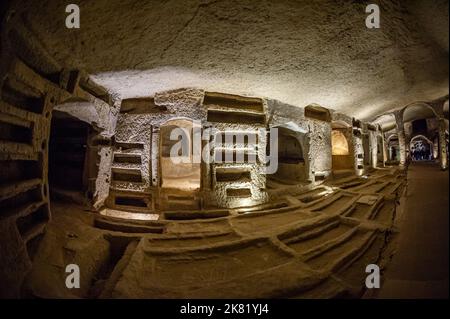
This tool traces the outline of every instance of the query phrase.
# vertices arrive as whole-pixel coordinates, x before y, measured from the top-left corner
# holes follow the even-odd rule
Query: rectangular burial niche
[[[206,106],[220,106],[224,108],[228,108],[252,112],[256,112],[263,113],[264,109],[261,99],[257,98],[246,97],[229,94],[226,94],[214,92],[205,92],[205,95],[203,103]]]
[[[3,185],[13,184],[32,179],[42,178],[41,170],[40,166],[39,161],[29,160],[10,160],[6,161],[1,161],[0,178],[2,186]]]
[[[137,197],[132,197],[116,196],[115,199],[115,204],[119,206],[130,206],[146,208],[148,206],[146,202],[143,198]]]
[[[31,236],[34,229],[38,228],[47,223],[49,219],[47,207],[44,205],[34,212],[25,216],[18,218],[16,222],[17,227],[22,237],[26,239]]]
[[[219,110],[208,110],[207,117],[207,122],[228,123],[239,123],[252,125],[250,124],[256,124],[263,125],[266,119],[265,114],[250,113],[240,112],[234,112]]]
[[[142,183],[142,177],[141,172],[140,170],[132,169],[112,169],[112,180],[114,181],[121,182]]]
[[[15,124],[0,120],[0,140],[17,143],[32,145],[33,135],[33,124],[24,122]]]
[[[226,193],[227,193],[227,197],[246,198],[248,198],[252,196],[250,188],[227,188]]]
[[[326,122],[331,122],[331,116],[329,110],[325,108],[318,105],[312,104],[307,106],[306,106],[304,111],[306,116],[304,117]]]
[[[65,113],[57,111],[53,111],[50,134],[49,153],[49,185],[52,198],[56,199],[63,195],[71,194],[78,198],[83,198],[88,188],[88,181],[86,177],[86,156],[88,145],[88,137],[92,130],[90,125],[71,116]]]
[[[1,99],[7,103],[11,105],[20,109],[38,114],[42,114],[44,107],[44,97],[38,92],[34,89],[22,83],[9,78],[5,80],[5,81],[1,91]]]
[[[236,168],[232,169],[224,168],[217,168],[216,171],[216,181],[219,182],[251,182],[251,173],[249,169],[245,168]]]
[[[137,114],[155,114],[167,112],[167,107],[163,106],[156,105],[152,96],[147,98],[131,98],[122,100],[121,104],[120,113]]]

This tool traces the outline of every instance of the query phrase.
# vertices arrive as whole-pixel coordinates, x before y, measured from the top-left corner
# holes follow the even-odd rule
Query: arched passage
[[[425,119],[430,118],[437,117],[437,115],[435,111],[428,103],[422,102],[415,102],[404,107],[403,110],[403,122],[405,123],[419,119]]]
[[[187,191],[195,191],[201,188],[201,163],[194,162],[193,153],[193,146],[194,122],[189,119],[181,118],[179,119],[173,119],[166,122],[160,127],[160,169],[161,177],[160,184],[161,188],[170,189],[175,189]],[[179,150],[178,155],[186,156],[182,162],[177,163],[175,158],[171,157],[171,151],[181,141],[186,142],[178,145],[183,145]],[[171,140],[171,135],[177,129],[182,129],[178,131],[184,136],[176,134],[175,139]]]
[[[354,157],[352,153],[353,152],[352,137],[351,127],[347,126],[345,123],[337,122],[333,122],[332,127],[331,135],[332,153],[332,170],[346,170],[354,168]]]
[[[432,153],[433,151],[433,143],[426,137],[422,135],[417,135],[411,139],[409,147],[410,147],[410,151],[411,159],[414,161],[420,161],[431,160],[433,157]]]
[[[286,127],[278,127],[278,168],[276,172],[269,177],[280,181],[295,182],[300,182],[308,180],[308,175],[306,166],[304,145],[305,141],[305,133],[300,132]]]
[[[87,198],[92,199],[92,188],[90,192],[90,177],[96,176],[96,172],[91,172],[89,163],[96,162],[96,158],[91,158],[91,149],[89,145],[90,137],[95,133],[91,125],[81,120],[66,113],[54,110],[52,114],[49,147],[49,166],[48,170],[50,194],[53,199],[62,197],[84,203]]]
[[[396,126],[396,122],[394,114],[390,113],[388,114],[384,114],[376,118],[373,122],[375,124],[380,126],[382,131],[384,132],[389,131],[395,128]]]
[[[398,135],[396,134],[391,134],[387,139],[387,149],[388,153],[387,156],[387,160],[389,164],[398,164],[400,160],[400,151]]]

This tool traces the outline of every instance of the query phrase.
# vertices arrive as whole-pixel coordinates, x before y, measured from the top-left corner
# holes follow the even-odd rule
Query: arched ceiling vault
[[[436,113],[434,111],[430,106],[425,103],[422,103],[418,102],[420,103],[415,103],[407,106],[404,110],[403,115],[403,121],[406,122],[412,121],[416,119],[424,119],[429,118],[436,117]]]
[[[113,0],[79,1],[81,13],[81,28],[77,30],[64,28],[66,0],[22,1],[12,2],[12,9],[20,12],[27,26],[53,57],[64,66],[84,69],[99,83],[123,98],[150,96],[156,92],[184,87],[198,87],[207,90],[271,98],[302,107],[312,103],[318,104],[364,120],[371,120],[377,115],[417,100],[428,101],[448,94],[448,0],[379,1],[381,10],[381,29],[369,29],[365,27],[365,1],[303,1],[205,0],[169,1]]]

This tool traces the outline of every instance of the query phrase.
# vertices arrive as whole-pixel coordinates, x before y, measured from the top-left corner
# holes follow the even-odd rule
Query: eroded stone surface
[[[387,186],[369,195],[362,194],[352,188],[341,189],[335,186],[332,196],[322,195],[311,201],[278,209],[268,209],[206,220],[177,221],[161,220],[164,230],[162,234],[127,234],[92,227],[92,217],[71,207],[68,214],[66,205],[55,206],[56,215],[39,250],[28,285],[32,294],[42,297],[50,295],[54,297],[74,297],[59,288],[58,280],[42,280],[42,278],[58,278],[62,280],[64,269],[55,266],[69,260],[80,262],[90,280],[84,280],[85,289],[79,292],[78,297],[91,297],[96,288],[96,295],[101,296],[102,287],[108,287],[108,297],[119,298],[222,298],[327,297],[347,295],[357,297],[364,293],[365,267],[367,263],[376,263],[383,267],[387,261],[383,258],[387,243],[391,240],[388,234],[395,222],[395,204],[388,209],[389,197],[383,193],[393,196],[386,187],[401,182],[394,193],[401,197],[404,177],[399,170],[379,170],[374,172],[368,180],[360,179],[361,184],[374,183],[382,179]],[[96,281],[98,274],[111,260],[111,254],[119,244],[128,246],[134,239],[140,242],[127,252],[122,248],[124,258],[117,258],[109,267],[120,269],[110,271],[112,275]],[[297,198],[304,198],[306,192],[297,192]],[[364,201],[368,197],[377,198],[375,202]],[[335,185],[348,183],[345,179],[341,182],[336,180]],[[341,202],[342,196],[349,199]],[[385,204],[380,209],[379,201]]]
[[[381,4],[381,29],[366,29],[365,24],[365,3],[324,1],[311,2],[197,1],[141,2],[103,1],[81,4],[82,25],[79,31],[64,28],[66,2],[56,0],[46,0],[36,7],[29,3],[16,3],[17,11],[24,12],[27,23],[39,38],[52,57],[60,63],[71,67],[85,69],[107,88],[125,97],[148,96],[157,92],[185,87],[196,87],[208,90],[272,98],[303,107],[314,102],[363,119],[368,119],[384,111],[404,105],[415,100],[429,100],[448,94],[448,22],[448,1],[435,1],[431,4],[425,1],[388,1]]]

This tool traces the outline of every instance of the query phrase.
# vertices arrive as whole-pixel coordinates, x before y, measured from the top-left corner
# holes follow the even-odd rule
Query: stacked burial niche
[[[299,116],[291,121],[278,115],[273,105],[263,99],[185,88],[157,93],[151,97],[123,99],[112,145],[111,180],[106,207],[109,211],[139,213],[128,218],[141,218],[143,214],[152,218],[168,217],[167,211],[196,211],[220,207],[229,208],[251,206],[266,202],[268,198],[266,178],[282,184],[296,184],[322,180],[332,173],[334,177],[352,174],[361,174],[367,169],[384,163],[384,142],[377,127],[314,104],[308,105]],[[274,173],[266,175],[266,162],[260,160],[270,154],[270,134],[267,130],[269,124],[278,129],[277,152],[278,167]],[[171,157],[171,150],[183,139],[189,142],[179,150],[187,154],[187,161],[178,164]],[[193,161],[197,139],[201,144],[201,153],[199,161]],[[202,155],[206,143],[208,147],[209,162]],[[182,134],[172,134],[177,130],[181,130]],[[267,119],[268,108],[272,115]]]
[[[80,157],[79,162],[70,164],[68,170],[61,167],[67,156],[62,154],[55,155],[55,144],[58,139],[66,139],[63,144],[68,143],[81,149],[88,145],[89,128],[77,120],[75,127],[83,127],[83,133],[77,132],[75,138],[82,137],[77,142],[69,136],[63,136],[64,128],[56,122],[60,120],[55,110],[65,101],[77,101],[92,104],[94,109],[105,116],[95,118],[98,126],[111,131],[114,119],[112,106],[84,89],[83,85],[89,82],[89,76],[82,77],[79,72],[60,69],[55,70],[54,77],[38,68],[33,68],[18,58],[5,46],[6,59],[1,60],[0,95],[0,194],[0,232],[4,245],[0,245],[0,258],[2,266],[0,270],[0,296],[17,297],[24,277],[31,267],[36,247],[51,218],[50,192],[49,188],[57,185],[67,187],[70,182],[70,189],[89,193],[91,189],[90,177],[98,175],[86,173],[86,151]],[[21,52],[27,52],[39,57],[41,52],[38,44],[30,48],[25,42]],[[68,72],[72,75],[68,81],[64,81]],[[70,156],[74,155],[74,149],[69,148]],[[96,190],[91,192],[94,198],[97,194]],[[96,160],[87,160],[95,165]],[[51,138],[52,124],[54,133]],[[49,156],[53,158],[49,164]],[[53,115],[56,120],[52,122]]]
[[[233,207],[246,206],[261,203],[267,200],[266,186],[265,165],[260,159],[265,158],[267,137],[265,131],[267,123],[266,112],[266,106],[262,99],[214,92],[205,92],[203,104],[207,111],[207,125],[216,130],[213,140],[212,150],[214,161],[211,165],[212,179],[212,187],[216,202],[219,207]]]
[[[109,213],[115,210],[144,214],[159,215],[161,211],[174,210],[196,210],[212,207],[230,207],[250,205],[266,201],[265,186],[264,164],[259,160],[265,151],[265,140],[266,114],[265,107],[262,99],[191,89],[181,89],[157,93],[152,97],[123,99],[116,129],[114,142],[110,191],[106,206]],[[170,155],[171,150],[183,137],[187,142],[187,158],[181,163],[174,162]],[[194,161],[194,148],[199,148],[201,152],[208,143],[210,161],[205,161],[202,155]],[[301,151],[296,160],[302,158]]]

